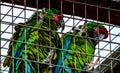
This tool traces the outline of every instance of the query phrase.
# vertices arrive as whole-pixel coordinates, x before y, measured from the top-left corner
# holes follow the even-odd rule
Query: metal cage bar
[[[72,13],[74,14],[70,15],[64,14],[65,26],[65,27],[69,29],[67,29],[63,32],[55,31],[51,30],[52,32],[56,32],[61,35],[67,34],[66,32],[67,32],[71,31],[72,33],[72,28],[82,24],[87,21],[88,22],[90,22],[103,23],[105,27],[109,30],[109,38],[106,40],[99,41],[105,44],[101,47],[101,44],[98,44],[96,47],[96,51],[97,51],[94,55],[83,53],[78,52],[74,51],[75,54],[81,54],[88,55],[96,57],[100,57],[99,62],[97,62],[97,64],[95,68],[96,71],[101,72],[106,72],[106,70],[104,69],[110,68],[111,72],[112,73],[114,73],[114,69],[113,71],[114,66],[113,66],[115,62],[120,61],[120,51],[116,50],[120,48],[119,44],[120,45],[119,39],[118,41],[115,41],[115,40],[120,38],[120,33],[119,33],[114,32],[113,34],[114,29],[118,29],[119,31],[120,27],[118,26],[113,25],[115,24],[110,24],[111,22],[111,10],[120,12],[120,10],[115,9],[108,7],[103,7],[98,5],[87,4],[87,0],[85,0],[85,3],[79,2],[75,0],[64,0],[72,3]],[[12,58],[13,60],[13,67],[14,65],[14,59],[18,59],[27,61],[27,58],[23,59],[22,58],[18,58],[14,57],[14,52],[12,56],[7,56],[1,52],[4,50],[6,52],[8,49],[8,45],[10,41],[23,43],[32,45],[37,46],[46,47],[50,49],[59,50],[57,49],[59,48],[52,47],[51,45],[49,46],[44,45],[40,45],[32,43],[26,42],[26,39],[25,42],[20,41],[16,40],[10,39],[14,32],[14,27],[17,25],[25,26],[27,27],[24,28],[34,28],[38,30],[50,31],[48,30],[36,27],[29,26],[26,26],[26,25],[26,21],[29,19],[29,15],[27,18],[27,11],[33,12],[38,11],[39,11],[39,0],[36,1],[36,7],[35,9],[29,8],[27,8],[27,4],[26,0],[24,0],[24,6],[17,6],[14,4],[14,0],[12,0],[12,4],[10,5],[0,1],[0,35],[0,68],[0,72],[8,72],[8,67],[3,68],[5,67],[2,66],[5,58],[8,57]],[[87,18],[88,14],[87,13],[87,6],[91,6],[96,8],[96,16],[97,16],[96,20],[88,19]],[[107,9],[108,11],[108,23],[99,21],[100,16],[99,13],[100,13],[99,10],[100,8]],[[80,17],[76,16],[76,12],[77,12],[75,8],[76,3],[79,4],[83,4],[85,9],[84,14],[85,17]],[[60,0],[60,11],[63,12],[64,10],[63,4],[63,0]],[[14,13],[14,8],[21,9],[20,13],[18,13],[17,17]],[[23,18],[23,23],[25,23],[25,25],[17,24],[20,22],[15,22],[17,19],[22,20]],[[2,8],[4,7],[8,7],[9,8],[7,12],[6,13],[2,12]],[[99,53],[103,51],[108,51],[111,53],[108,53],[104,56],[100,54],[102,53]],[[49,0],[48,5],[49,8],[53,7],[52,6],[51,4],[52,0]],[[29,61],[34,62],[38,64],[38,68],[40,62],[42,65],[42,62],[31,60]],[[12,19],[12,21],[7,21],[6,18],[7,17]],[[110,63],[104,63],[105,60],[110,60]],[[75,68],[71,68],[71,69],[76,70],[80,70],[75,66]],[[12,35],[8,37],[4,37],[2,36],[7,35],[7,34]],[[59,49],[60,50],[67,51],[71,51],[69,50],[64,50],[62,46],[62,49]],[[46,65],[52,65],[51,61],[50,63],[46,63]],[[119,54],[116,56],[114,56],[115,51],[117,53]],[[76,66],[76,55],[74,55],[75,60],[75,64]],[[66,68],[63,63],[63,66],[61,66],[63,69]],[[95,39],[86,36],[85,38]],[[70,35],[75,36],[74,34],[68,34]],[[8,31],[8,29],[10,29],[13,31]],[[25,32],[25,39],[26,37],[26,30]],[[13,73],[14,73],[14,67],[13,69]],[[26,73],[27,73],[27,67],[26,69]],[[38,73],[39,73],[39,68],[38,69]],[[74,42],[75,44],[75,40],[74,38]],[[54,65],[52,66],[56,66],[58,65]],[[32,15],[33,13],[29,14]],[[51,35],[51,33],[48,34]],[[65,73],[64,70],[63,73]],[[3,28],[4,25],[4,30]],[[50,36],[49,38],[51,39]],[[39,59],[39,54],[38,56]],[[52,73],[52,68],[51,71]],[[50,23],[50,21],[48,22]],[[50,26],[52,25],[48,25]],[[80,37],[82,37],[81,35]],[[39,51],[37,52],[39,53]],[[63,42],[63,39],[62,40]],[[75,46],[74,47],[75,49]],[[63,59],[64,61],[64,58]]]

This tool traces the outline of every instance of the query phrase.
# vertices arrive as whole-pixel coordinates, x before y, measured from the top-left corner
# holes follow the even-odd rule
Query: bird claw
[[[86,71],[91,71],[93,69],[94,65],[94,63],[86,63],[87,66],[84,68]]]
[[[77,28],[73,27],[72,30],[80,31],[79,32],[79,33],[81,37],[83,33],[84,34],[86,30],[84,29],[86,28]]]
[[[52,68],[54,66],[50,65],[49,64],[49,68]]]
[[[54,50],[52,48],[48,54],[47,58],[45,58],[42,62],[42,63],[46,63],[50,62],[54,54]]]

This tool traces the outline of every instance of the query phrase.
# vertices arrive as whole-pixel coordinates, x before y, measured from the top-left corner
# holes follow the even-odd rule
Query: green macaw
[[[57,32],[56,32],[61,26],[63,31],[64,27],[64,24],[63,15],[59,10],[52,8],[43,8],[42,11],[36,11],[29,19],[26,23],[20,23],[19,25],[15,26],[15,32],[12,37],[10,42],[7,56],[3,64],[4,67],[8,66],[9,68],[9,73],[43,73],[51,60],[55,58],[53,57],[56,53],[57,52],[53,51],[53,48],[61,48],[61,41],[59,36]]]
[[[103,24],[93,22],[89,22],[89,23],[82,25],[84,26],[79,26],[79,28],[74,28],[76,27],[72,28],[75,30],[73,32],[69,32],[64,34],[61,39],[63,40],[63,47],[62,47],[63,49],[58,51],[58,56],[55,62],[54,63],[53,69],[53,73],[80,73],[86,71],[83,69],[87,66],[86,70],[91,70],[89,66],[92,60],[94,55],[95,49],[95,47],[98,43],[98,37],[101,40],[106,38],[108,37],[108,33],[107,29],[103,26]]]

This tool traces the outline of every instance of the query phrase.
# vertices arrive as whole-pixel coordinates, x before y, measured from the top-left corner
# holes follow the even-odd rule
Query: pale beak
[[[105,39],[105,35],[101,33],[102,34],[98,34],[99,41],[100,40],[101,40]]]

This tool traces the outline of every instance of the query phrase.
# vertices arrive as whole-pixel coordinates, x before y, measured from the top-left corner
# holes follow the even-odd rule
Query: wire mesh
[[[71,15],[64,14],[64,19],[63,17],[65,24],[65,28],[63,32],[61,34],[60,30],[55,31],[50,29],[53,33],[54,32],[58,33],[60,37],[65,34],[68,34],[65,32],[75,32],[71,29],[74,27],[79,27],[77,26],[82,25],[86,22],[84,21],[91,22],[102,23],[107,29],[109,33],[109,34],[108,38],[99,42],[96,46],[95,54],[90,56],[94,56],[94,60],[95,62],[98,58],[98,57],[100,58],[96,65],[94,66],[95,70],[91,72],[97,73],[95,72],[100,72],[102,73],[107,72],[108,69],[112,70],[111,71],[111,73],[114,73],[114,71],[113,69],[115,64],[119,63],[120,61],[120,35],[119,30],[120,32],[120,26],[112,24],[110,24],[110,18],[112,18],[110,15],[110,10],[115,10],[117,9],[112,9],[108,7],[103,7],[96,5],[92,5],[90,6],[97,7],[97,20],[87,19],[87,14],[86,5],[90,5],[91,4],[87,4],[86,1],[83,3],[76,1],[66,0],[64,1],[72,2],[72,7],[73,14]],[[13,59],[13,66],[14,64],[14,59],[27,60],[27,58],[23,59],[22,58],[18,58],[14,57],[14,52],[12,56],[7,56],[7,52],[9,47],[10,41],[20,42],[22,41],[16,40],[14,40],[11,38],[15,32],[15,31],[14,27],[17,25],[22,25],[17,23],[25,23],[24,27],[25,25],[26,27],[26,23],[32,14],[36,11],[41,11],[41,9],[38,9],[38,4],[39,6],[38,0],[36,2],[36,8],[31,8],[26,6],[26,0],[24,0],[24,6],[17,5],[13,4],[15,0],[11,0],[13,1],[13,3],[11,4],[3,2],[0,2],[1,3],[0,7],[0,19],[1,17],[0,24],[0,44],[1,48],[0,49],[0,69],[1,73],[6,73],[9,71],[9,67],[3,67],[3,63],[6,57],[9,57]],[[85,18],[77,16],[75,16],[75,8],[74,3],[83,4],[85,5]],[[108,23],[104,22],[98,21],[99,19],[99,15],[98,17],[99,11],[98,7],[99,8],[104,8],[109,10],[108,13],[108,18],[109,22]],[[50,45],[49,46],[45,45],[39,45],[34,43],[30,43],[25,41],[21,43],[28,43],[32,45],[44,47],[51,49],[58,50],[58,48],[53,47]],[[29,26],[25,28],[31,28],[39,30],[49,31],[49,29],[44,29],[36,27]],[[34,62],[38,64],[38,68],[40,62],[41,64],[43,63],[36,60],[31,60],[29,61]],[[61,13],[63,10],[62,1],[64,0],[61,0],[60,6],[61,4],[61,11],[60,9]],[[78,70],[80,69],[75,66],[74,68],[70,68],[74,70]],[[74,55],[74,62],[76,66],[76,55]],[[50,0],[49,0],[48,7],[51,8],[50,2],[52,1]],[[74,51],[77,54],[84,54],[82,53],[78,52]],[[52,65],[51,61],[50,63],[47,63],[45,64]],[[26,38],[26,31],[23,32],[25,32],[24,37]],[[64,64],[63,62],[63,66],[61,66],[64,70]],[[64,51],[63,45],[61,50],[63,50]],[[26,69],[25,71],[27,72],[27,68],[24,69]],[[64,50],[66,51],[71,51],[69,50]],[[13,69],[13,73],[14,73],[14,67]],[[38,73],[39,73],[39,67],[38,69]],[[74,43],[75,43],[75,39],[74,38]],[[39,59],[39,55],[37,56]],[[61,73],[65,73],[64,71]],[[75,36],[74,34],[71,35]],[[74,49],[75,47],[75,45],[74,44]],[[48,26],[51,27],[51,25]],[[51,35],[51,33],[48,34]],[[63,58],[62,58],[63,60],[65,59]],[[78,72],[76,71],[75,71],[76,73]],[[49,42],[50,43],[51,45],[51,42]],[[64,55],[63,53],[62,56]],[[52,68],[51,71],[52,73]],[[117,11],[119,11],[118,9]],[[14,48],[12,49],[14,50]],[[37,52],[39,53],[39,51]],[[49,23],[50,25],[50,22]],[[63,42],[63,39],[62,40]]]

